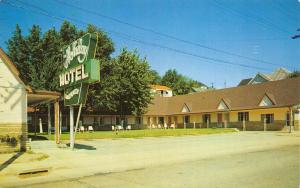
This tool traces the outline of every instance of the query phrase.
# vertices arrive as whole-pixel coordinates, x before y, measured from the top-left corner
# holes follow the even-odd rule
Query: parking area
[[[126,173],[127,181],[134,178],[125,172],[140,169],[139,176],[141,176],[149,170],[150,175],[147,173],[155,182],[155,175],[151,175],[151,168],[155,171],[164,166],[176,169],[180,164],[182,169],[193,166],[193,161],[197,164],[200,170],[203,162],[208,161],[215,161],[215,162],[224,160],[224,164],[239,159],[241,163],[247,164],[251,173],[260,173],[260,169],[254,170],[249,167],[255,168],[256,163],[269,164],[268,166],[261,165],[262,168],[267,168],[271,166],[268,159],[273,157],[271,161],[276,162],[276,150],[284,151],[277,155],[281,157],[277,162],[282,163],[285,161],[295,162],[294,158],[299,159],[299,154],[298,149],[300,141],[300,136],[299,132],[291,134],[280,132],[236,132],[238,133],[194,136],[147,138],[138,138],[134,139],[130,138],[93,140],[81,140],[77,142],[76,150],[72,151],[64,145],[58,147],[51,141],[38,141],[32,142],[32,152],[47,155],[45,159],[28,161],[22,164],[22,156],[14,161],[18,163],[13,163],[0,171],[0,185],[4,186],[19,186],[29,185],[46,182],[62,181],[66,183],[72,180],[79,180],[85,177],[90,177],[99,176],[118,173]],[[20,178],[17,173],[35,168],[44,168],[49,170],[48,174],[26,178]],[[249,160],[242,156],[248,153],[263,153],[263,151],[271,151],[262,156],[248,156]],[[212,169],[218,170],[220,168],[212,163],[207,166],[207,170],[213,173]],[[288,154],[286,160],[284,152],[289,153]],[[290,169],[287,167],[286,171],[289,173]],[[289,163],[290,166],[296,166],[292,163]],[[286,165],[280,165],[283,169]],[[96,179],[94,184],[98,185]],[[220,170],[223,169],[221,163]],[[249,175],[246,170],[244,173]],[[230,171],[225,172],[230,174]],[[180,182],[180,179],[175,180]]]

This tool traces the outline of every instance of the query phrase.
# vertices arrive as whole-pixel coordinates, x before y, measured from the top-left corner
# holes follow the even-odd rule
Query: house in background
[[[151,85],[151,93],[157,96],[167,97],[171,97],[173,96],[172,91],[172,89],[166,86],[160,85]]]
[[[271,81],[276,81],[286,79],[290,76],[291,72],[283,68],[277,68],[273,73],[269,74],[257,73],[254,78],[249,78],[241,80],[239,84],[237,85],[240,86],[254,84],[266,82]]]
[[[204,86],[196,87],[192,87],[192,91],[189,93],[195,93],[202,92],[210,90],[213,90],[214,88],[203,85]]]

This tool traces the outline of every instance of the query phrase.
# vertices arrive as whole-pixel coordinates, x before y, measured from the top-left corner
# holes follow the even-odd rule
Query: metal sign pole
[[[76,133],[78,129],[79,119],[81,114],[82,104],[82,102],[79,107],[78,115],[77,116],[75,130],[74,136],[74,140],[75,142]]]
[[[73,106],[70,106],[70,148],[73,149],[74,147],[74,116],[73,118],[74,114],[74,110]]]

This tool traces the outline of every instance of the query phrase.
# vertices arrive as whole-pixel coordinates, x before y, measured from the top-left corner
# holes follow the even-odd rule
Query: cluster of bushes
[[[17,146],[18,142],[18,139],[17,138],[12,136],[11,138],[9,135],[5,135],[7,136],[0,136],[0,143],[3,143],[13,147]]]

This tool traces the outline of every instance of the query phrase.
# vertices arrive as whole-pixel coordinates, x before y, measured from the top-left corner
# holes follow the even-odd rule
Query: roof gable
[[[220,110],[228,110],[229,108],[225,101],[222,99],[219,104],[217,109]]]
[[[250,80],[248,84],[253,84],[262,83],[268,81],[269,81],[269,80],[268,76],[264,75],[265,74],[258,73],[255,77]]]
[[[190,112],[190,108],[188,107],[186,103],[185,102],[182,108],[181,112],[186,113],[186,112]]]
[[[2,61],[7,67],[14,76],[18,81],[19,83],[20,81],[20,84],[24,85],[23,81],[20,79],[19,74],[20,74],[15,65],[6,54],[3,50],[4,49],[0,48],[0,59],[2,59]]]
[[[259,104],[259,106],[268,107],[266,106],[271,106],[275,105],[275,101],[272,100],[267,93],[266,93],[262,99]]]

